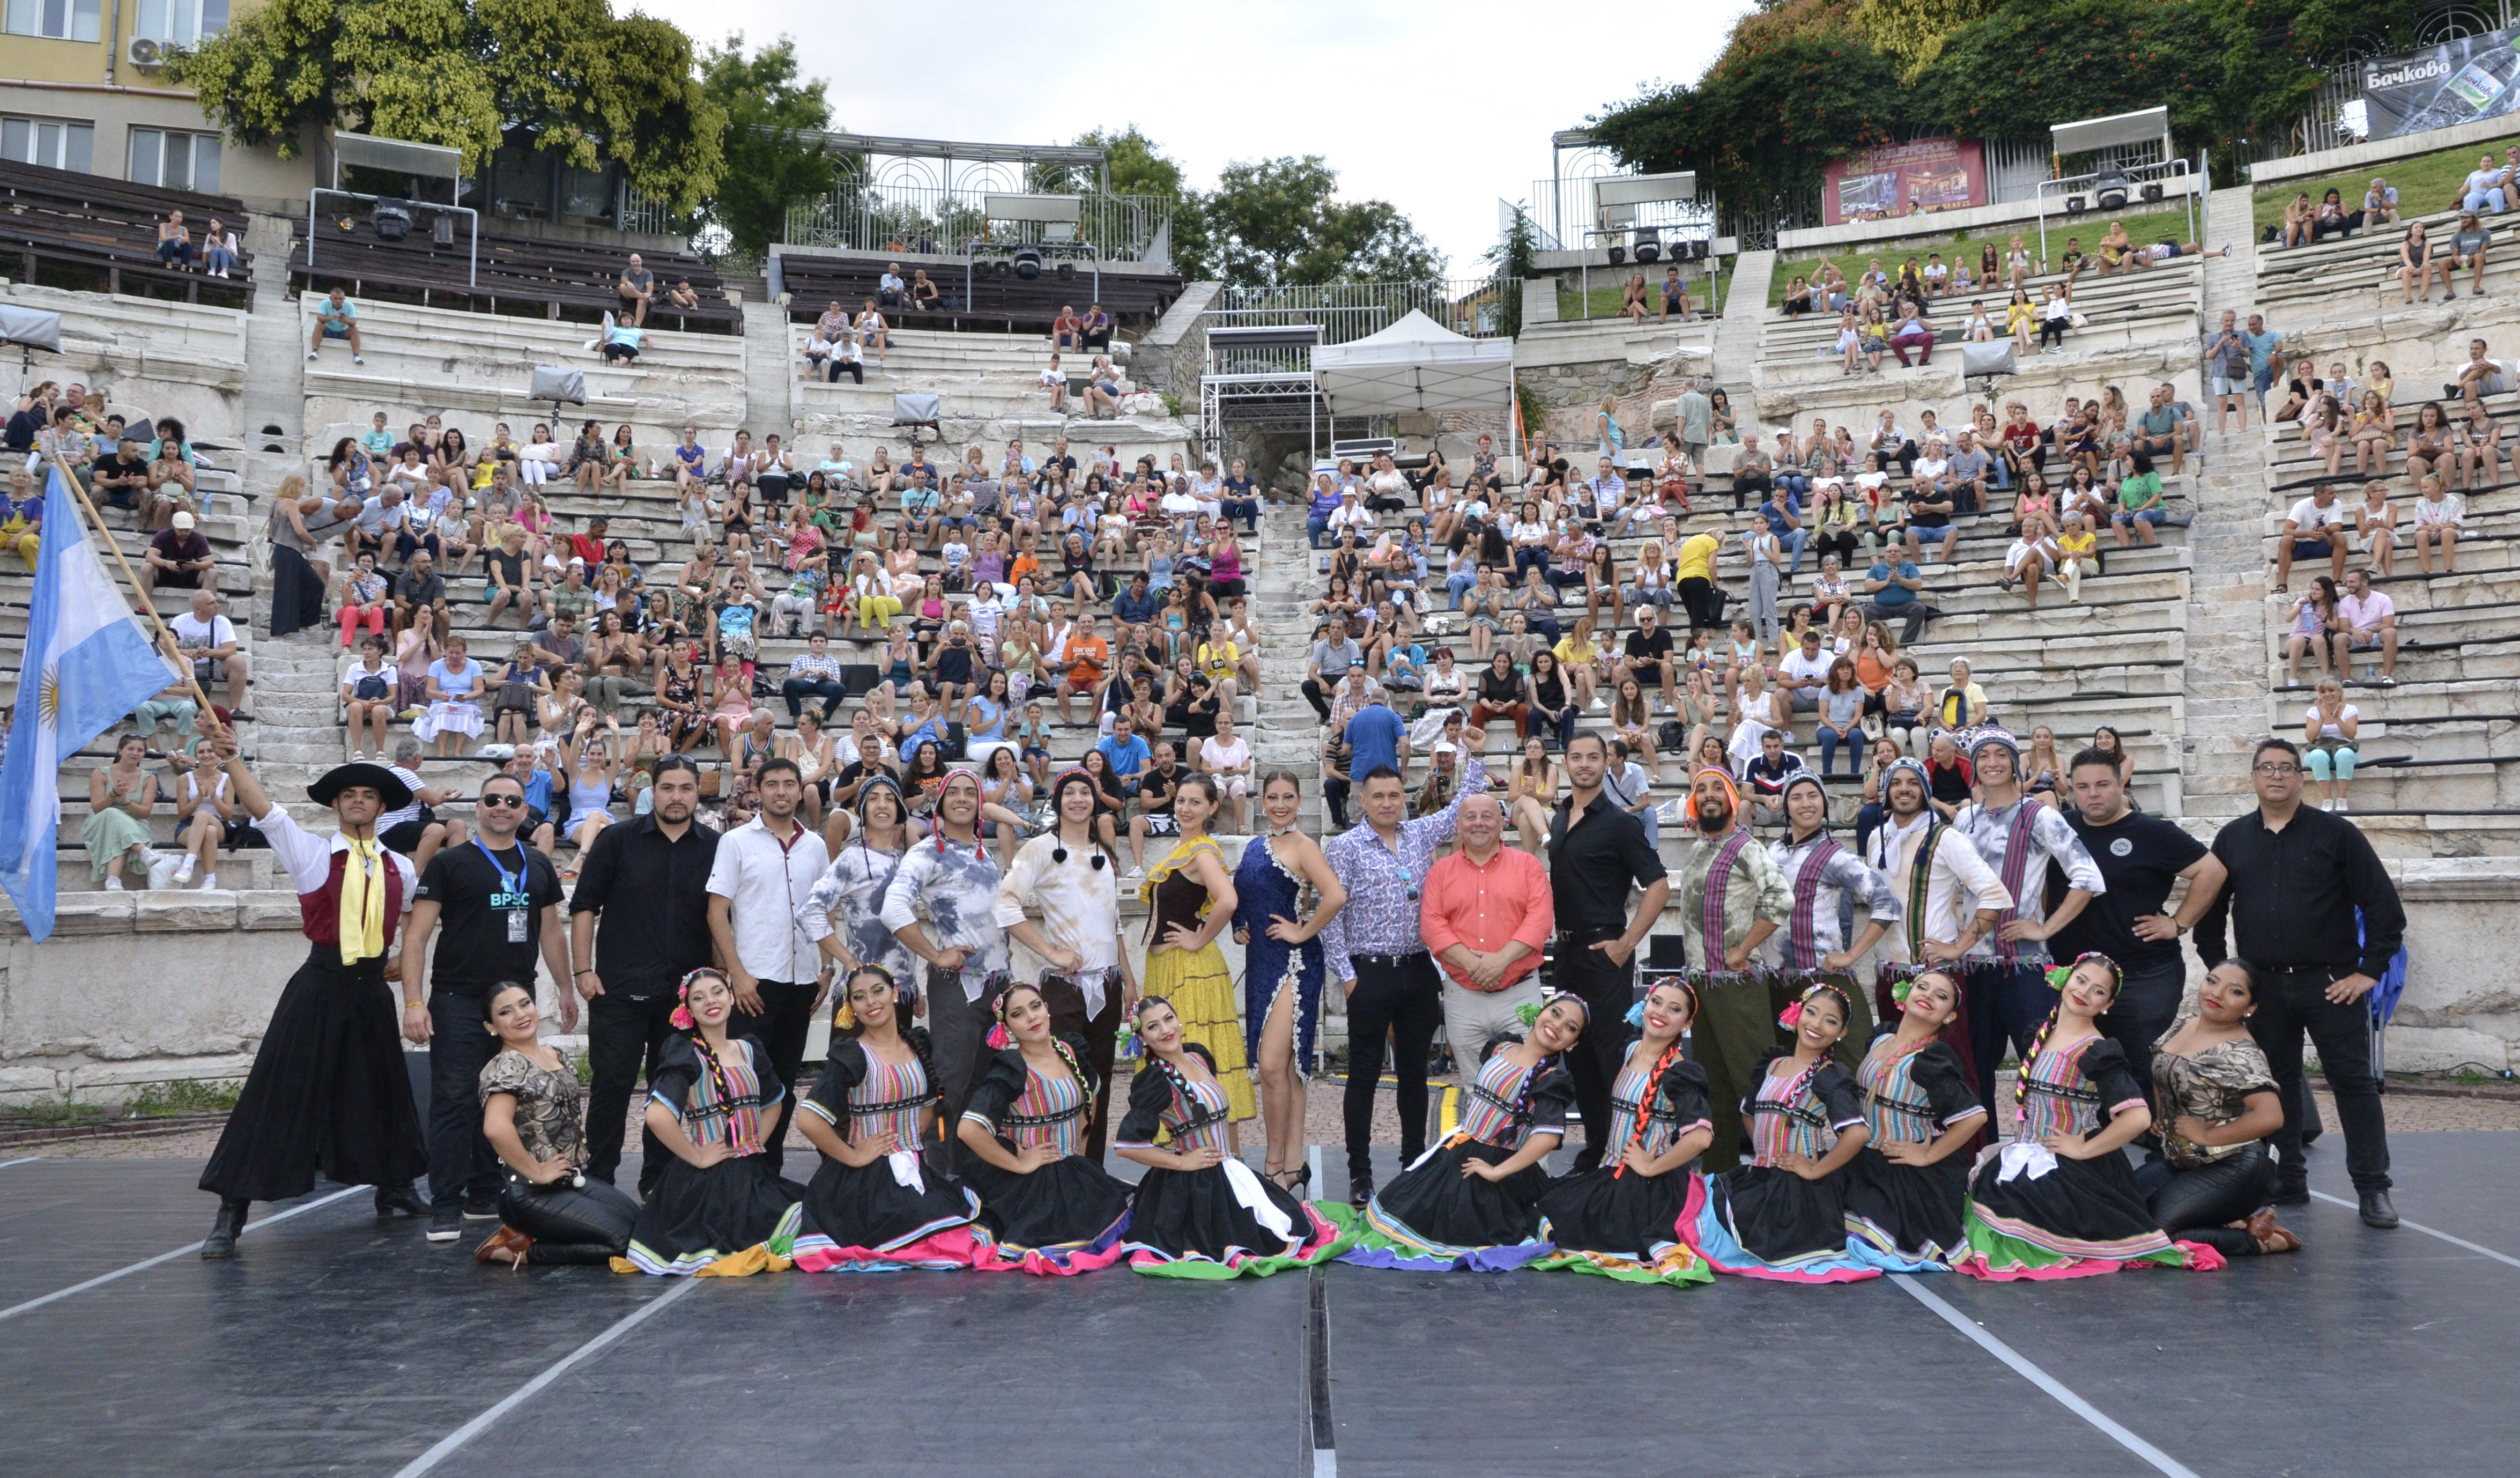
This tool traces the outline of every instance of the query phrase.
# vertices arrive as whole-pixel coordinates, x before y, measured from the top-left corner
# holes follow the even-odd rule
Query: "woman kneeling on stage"
[[[997,1239],[994,1253],[974,1263],[981,1270],[1066,1276],[1108,1267],[1127,1251],[1121,1240],[1129,1223],[1130,1188],[1077,1150],[1096,1087],[1085,1063],[1083,1038],[1054,1036],[1049,1007],[1038,988],[1016,982],[998,997],[991,1008],[998,1021],[986,1041],[995,1050],[956,1131],[966,1149],[966,1175],[981,1196],[983,1224]]]
[[[1554,991],[1538,1004],[1518,1008],[1529,1028],[1529,1039],[1498,1038],[1464,1098],[1459,1130],[1426,1152],[1368,1203],[1357,1243],[1340,1259],[1363,1266],[1418,1270],[1510,1271],[1549,1253],[1539,1236],[1539,1202],[1551,1183],[1540,1161],[1561,1143],[1574,1088],[1563,1059],[1588,1026],[1589,1008],[1580,996]]]
[[[1688,1232],[1697,1250],[1718,1272],[1782,1281],[1829,1282],[1877,1277],[1879,1272],[1850,1257],[1844,1212],[1845,1169],[1869,1139],[1860,1094],[1850,1073],[1833,1059],[1832,1051],[1845,1032],[1852,1007],[1838,985],[1814,984],[1778,1018],[1795,1035],[1792,1048],[1770,1048],[1759,1063],[1756,1089],[1737,1106],[1755,1153],[1753,1164],[1710,1178],[1703,1207]]]
[[[671,1017],[680,1034],[668,1039],[651,1082],[645,1123],[673,1157],[642,1207],[626,1257],[614,1270],[663,1275],[727,1276],[785,1270],[788,1263],[769,1250],[774,1237],[792,1236],[801,1189],[771,1174],[761,1150],[781,1129],[786,1092],[756,1038],[730,1035],[727,1026],[736,999],[726,975],[706,966],[686,974],[679,988],[682,1004]]]
[[[1611,1087],[1610,1163],[1556,1181],[1540,1202],[1543,1237],[1557,1249],[1541,1267],[1598,1273],[1621,1280],[1678,1285],[1712,1280],[1705,1264],[1680,1239],[1679,1225],[1695,1214],[1704,1190],[1693,1164],[1712,1140],[1705,1072],[1682,1055],[1681,1037],[1695,1015],[1695,993],[1684,978],[1658,980],[1631,1015],[1641,1031]]]
[[[1150,994],[1136,1006],[1135,1028],[1147,1056],[1132,1085],[1128,1109],[1113,1144],[1119,1155],[1149,1168],[1136,1190],[1129,1234],[1134,1269],[1150,1275],[1200,1277],[1262,1276],[1322,1261],[1335,1250],[1340,1232],[1288,1191],[1262,1178],[1224,1147],[1231,1103],[1206,1047],[1184,1041],[1181,1020],[1168,1000]],[[1159,1129],[1168,1137],[1164,1146],[1154,1143]]]
[[[933,1132],[937,1105],[929,1038],[925,1029],[902,1024],[896,979],[883,965],[862,965],[848,974],[825,1068],[799,1108],[798,1128],[822,1154],[822,1163],[806,1188],[795,1235],[773,1246],[804,1272],[966,1270],[982,1250],[971,1232],[980,1210],[977,1197],[953,1175]]]
[[[1962,1151],[1985,1126],[1985,1112],[1954,1049],[1939,1036],[1960,1010],[1959,989],[1954,974],[1930,969],[1891,985],[1889,999],[1899,1017],[1880,1031],[1857,1073],[1870,1138],[1849,1167],[1845,1187],[1845,1222],[1851,1251],[1860,1259],[1895,1272],[1949,1271],[1952,1257],[1965,1245],[1962,1228],[1968,1162]]]
[[[484,1027],[502,1046],[479,1076],[484,1135],[506,1168],[498,1205],[502,1228],[475,1250],[478,1261],[510,1264],[604,1266],[626,1252],[639,1208],[633,1199],[608,1183],[586,1180],[580,1172],[587,1157],[581,1110],[582,1090],[573,1065],[560,1050],[539,1041],[539,1018],[532,988],[513,981],[493,987],[483,995]]]
[[[2275,1224],[2272,1205],[2275,1164],[2265,1139],[2281,1126],[2282,1110],[2272,1073],[2246,1023],[2257,1005],[2256,971],[2247,963],[2232,958],[2209,970],[2199,990],[2199,1014],[2181,1019],[2154,1044],[2153,1054],[2154,1095],[2164,1118],[2160,1151],[2136,1170],[2150,1211],[2167,1234],[2202,1242],[2228,1257],[2291,1252],[2302,1246],[2297,1234]]]

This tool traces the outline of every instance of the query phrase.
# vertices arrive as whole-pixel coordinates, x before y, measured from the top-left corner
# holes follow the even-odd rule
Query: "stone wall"
[[[1133,381],[1148,388],[1169,392],[1179,400],[1185,419],[1196,419],[1207,345],[1205,313],[1223,290],[1221,282],[1191,283],[1162,318],[1132,344],[1128,372]]]
[[[2466,1063],[2498,1071],[2520,1063],[2520,988],[2513,985],[2508,964],[2520,943],[2520,859],[2439,860],[2423,859],[2390,864],[2408,913],[2408,980],[2386,1037],[2387,1062],[2391,1070],[2447,1070]]]

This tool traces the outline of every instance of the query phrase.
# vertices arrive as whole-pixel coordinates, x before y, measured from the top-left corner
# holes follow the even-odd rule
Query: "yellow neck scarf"
[[[380,846],[375,839],[350,838],[339,894],[338,934],[342,964],[349,965],[369,958],[380,958],[384,954],[383,918],[386,888],[382,872]],[[369,871],[375,867],[379,874],[371,881]]]

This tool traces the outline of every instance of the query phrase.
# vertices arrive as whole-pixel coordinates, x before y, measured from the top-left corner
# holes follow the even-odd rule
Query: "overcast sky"
[[[756,44],[786,31],[795,37],[803,70],[829,80],[835,126],[873,134],[1002,143],[1063,143],[1094,127],[1136,124],[1186,169],[1194,188],[1211,188],[1221,165],[1239,159],[1319,154],[1339,173],[1343,197],[1392,201],[1446,253],[1452,275],[1476,275],[1478,256],[1496,240],[1498,200],[1522,201],[1550,170],[1549,137],[1655,81],[1694,81],[1748,0],[1636,13],[1624,47],[1590,21],[1566,25],[1548,8],[1466,0],[1441,6],[1372,0],[1295,0],[1057,12],[1037,4],[947,3],[894,9],[846,6],[807,21],[794,5],[755,0],[640,0],[640,7],[676,22],[705,47],[736,30]],[[869,50],[867,26],[886,16],[884,51]]]

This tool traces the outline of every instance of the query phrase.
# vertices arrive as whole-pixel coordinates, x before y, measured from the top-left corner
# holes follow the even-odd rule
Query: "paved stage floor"
[[[1635,1475],[2503,1475],[2516,1470],[2506,1378],[2520,1364],[2520,1134],[2442,1132],[2394,1138],[2401,1231],[2370,1232],[2336,1199],[2284,1211],[2308,1248],[2207,1275],[2156,1271],[2056,1283],[1987,1284],[1951,1276],[1807,1288],[1730,1279],[1679,1291],[1563,1274],[1428,1276],[1342,1267],[1228,1283],[1150,1279],[1117,1269],[1074,1279],[935,1274],[666,1280],[573,1269],[495,1271],[471,1260],[481,1223],[459,1245],[427,1244],[420,1221],[376,1222],[365,1189],[257,1210],[235,1262],[202,1264],[191,1250],[213,1212],[194,1160],[15,1160],[0,1164],[0,1390],[7,1391],[6,1471],[30,1474],[845,1474]],[[2315,1190],[2350,1201],[2339,1143],[2312,1157]],[[1332,1153],[1324,1189],[1346,1190]]]

